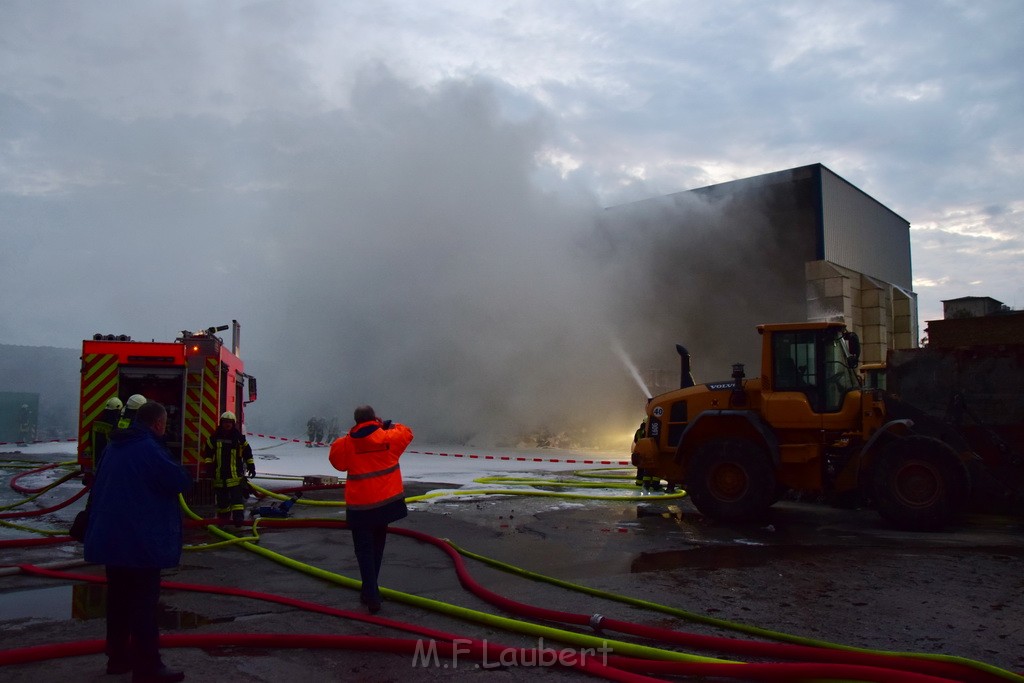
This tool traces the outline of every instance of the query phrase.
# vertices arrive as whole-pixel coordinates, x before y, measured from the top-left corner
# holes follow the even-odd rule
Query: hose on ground
[[[941,677],[952,673],[955,680],[988,680],[986,674],[1002,679],[1017,680],[1024,680],[1023,678],[997,668],[958,658],[948,658],[941,655],[920,655],[912,653],[893,653],[879,652],[812,641],[813,647],[794,645],[782,646],[770,643],[756,643],[731,639],[719,639],[709,636],[697,636],[619,621],[602,618],[599,623],[602,629],[615,630],[645,638],[659,639],[676,644],[735,652],[757,656],[778,656],[781,651],[773,648],[798,648],[785,653],[792,658],[800,658],[797,654],[811,659],[822,658],[816,662],[822,664],[849,666],[878,666],[892,669],[892,660],[907,657],[926,665],[918,668],[917,672],[925,676],[935,674]],[[592,623],[594,617],[590,615],[568,614],[517,603],[477,586],[473,592],[504,609],[518,613],[530,613],[531,617],[579,626]],[[392,528],[393,532],[436,545],[450,555],[457,565],[456,570],[463,585],[476,584],[469,577],[459,553],[477,559],[487,560],[459,548],[449,541],[444,541],[422,534],[399,528]],[[253,536],[242,538],[221,531],[225,540],[221,543],[207,544],[196,549],[209,549],[229,544],[238,544],[248,549],[272,554],[266,556],[273,558],[277,554],[254,545],[248,541],[259,541],[256,532],[257,524],[253,524]],[[409,501],[450,494],[473,495],[479,493],[514,494],[545,494],[563,497],[574,497],[574,494],[563,494],[551,492],[499,490],[442,492],[419,497],[411,497]],[[338,526],[345,528],[345,523],[334,520],[292,520],[271,519],[263,520],[265,525],[276,526]],[[391,598],[412,604],[428,605],[432,603],[443,605],[458,611],[464,611],[468,614],[476,611],[409,595],[382,588],[382,593]],[[636,656],[632,659],[646,660],[653,656],[659,659],[666,654],[680,654],[662,650],[613,641],[607,641],[614,644],[619,651],[628,651],[636,646],[642,649],[633,651]],[[872,663],[868,665],[860,663],[855,664],[845,661],[834,660],[831,656],[820,656],[822,646],[841,652],[870,655],[857,661]],[[531,480],[499,477],[482,479],[479,483],[521,483],[528,482],[534,485],[566,485],[562,482],[554,482],[546,480]],[[683,657],[684,662],[724,666],[734,666],[739,663],[703,657]],[[638,497],[630,496],[622,497],[618,496],[606,497],[587,496],[580,493],[579,497],[590,498],[621,499],[634,500]],[[360,582],[337,575],[333,576],[343,580],[335,583],[349,583],[357,588]],[[581,635],[556,629],[548,636],[557,638],[564,633],[574,636]],[[75,496],[56,508],[64,507],[83,495],[87,489],[83,489]],[[185,507],[186,511],[192,516],[197,524],[207,523]],[[736,643],[744,643],[734,650],[724,648],[727,643],[720,641],[727,641],[730,646]],[[304,565],[322,574],[321,579],[332,573]],[[65,539],[30,539],[35,541],[62,542]],[[967,667],[954,670],[932,665],[949,665],[953,667]],[[670,496],[643,496],[643,500]],[[526,624],[528,630],[523,632],[536,632],[530,629],[536,625]],[[594,645],[596,642],[583,640],[584,644]],[[285,497],[278,493],[267,491],[271,495]],[[476,613],[477,619],[480,615],[491,616],[485,613]],[[277,556],[291,562],[296,562],[282,556]],[[744,664],[744,672],[747,667],[756,665]],[[211,531],[217,528],[210,523]],[[494,623],[486,619],[483,623]],[[750,679],[745,672],[744,679]],[[525,622],[514,622],[521,625]],[[655,603],[645,603],[649,606]],[[806,650],[814,652],[801,652]]]
[[[835,663],[783,663],[755,664],[693,660],[689,661],[654,661],[611,655],[607,646],[592,649],[592,656],[586,657],[587,651],[517,648],[461,637],[379,617],[368,616],[284,597],[246,590],[162,581],[161,587],[173,590],[186,590],[249,597],[419,633],[431,641],[360,636],[326,636],[315,634],[231,634],[161,635],[161,647],[206,647],[219,646],[314,649],[320,648],[370,650],[412,655],[425,665],[442,655],[455,661],[461,656],[498,667],[522,664],[532,667],[542,663],[576,668],[609,680],[635,682],[656,680],[629,671],[694,676],[710,676],[745,680],[783,681],[828,678],[899,683],[947,683],[955,679],[862,665]],[[103,651],[104,641],[93,640],[28,647],[0,652],[0,665],[27,663],[61,657],[97,654]],[[46,570],[32,565],[21,565],[21,569],[28,574],[104,584],[104,577]]]
[[[796,658],[833,663],[865,664],[895,668],[950,677],[954,680],[990,680],[994,677],[1000,678],[1009,672],[961,658],[941,659],[931,655],[903,658],[904,653],[885,653],[853,648],[845,649],[825,643],[817,643],[813,646],[783,645],[695,635],[633,624],[623,621],[603,619],[602,627],[646,638],[706,649],[712,649],[730,653],[783,658]],[[460,582],[477,596],[512,613],[542,620],[584,626],[591,624],[592,616],[554,611],[511,601],[484,588],[472,579],[454,545],[423,533],[392,526],[391,532],[435,545],[449,555],[455,565]],[[332,520],[292,520],[274,519],[263,522],[272,527],[329,526],[347,527],[345,523]]]

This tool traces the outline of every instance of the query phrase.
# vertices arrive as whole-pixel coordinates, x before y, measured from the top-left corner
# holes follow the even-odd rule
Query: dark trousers
[[[214,491],[217,510],[218,518],[223,519],[231,518],[234,522],[242,522],[244,519],[244,504],[247,497],[247,489],[242,485],[237,485],[233,486],[215,486]]]
[[[128,568],[107,565],[106,569],[107,579],[107,611],[106,654],[112,662],[131,665],[135,671],[154,671],[162,666],[159,650],[158,606],[160,587],[160,568]]]
[[[379,603],[380,597],[378,579],[387,538],[388,525],[350,524],[355,554],[358,562],[362,584],[361,595],[364,601],[370,604]]]

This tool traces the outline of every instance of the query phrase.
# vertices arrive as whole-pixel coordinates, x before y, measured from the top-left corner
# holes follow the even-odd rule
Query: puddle
[[[81,584],[72,586],[62,586],[15,591],[0,593],[0,622],[22,620],[42,620],[47,621],[100,619],[105,618],[106,602],[106,585]],[[172,609],[160,602],[159,607],[159,626],[164,629],[190,629],[210,624],[234,621],[235,617],[210,618],[196,613]]]
[[[52,620],[70,619],[72,616],[71,589],[70,585],[50,588],[15,591],[0,594],[0,619],[7,620],[37,619]]]
[[[783,560],[808,560],[812,558],[820,558],[823,554],[849,550],[849,548],[774,546],[743,544],[741,545],[714,545],[693,547],[685,550],[674,550],[638,554],[631,563],[631,572],[636,573],[682,569],[708,570],[731,569],[757,567]]]

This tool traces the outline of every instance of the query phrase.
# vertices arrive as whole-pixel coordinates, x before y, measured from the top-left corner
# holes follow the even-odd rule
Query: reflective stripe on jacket
[[[240,485],[244,479],[246,465],[254,463],[252,451],[244,436],[236,429],[226,434],[219,429],[208,439],[204,460],[204,464],[214,463],[214,487],[228,487]]]
[[[93,422],[90,433],[90,458],[92,472],[95,472],[104,450],[115,427],[116,417],[105,419],[106,412]]]
[[[413,438],[411,428],[395,422],[388,430],[377,420],[358,424],[351,429],[348,434],[334,441],[331,446],[329,457],[332,466],[339,470],[348,472],[345,488],[346,507],[350,510],[363,510],[377,508],[394,501],[404,499],[404,490],[399,464],[399,458]]]

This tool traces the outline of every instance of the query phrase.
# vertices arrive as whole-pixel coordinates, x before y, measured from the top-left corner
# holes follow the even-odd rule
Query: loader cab
[[[771,342],[772,346],[773,370],[771,386],[774,391],[797,392],[804,394],[814,411],[821,413],[835,412],[841,409],[846,393],[860,385],[854,371],[850,366],[849,345],[843,337],[832,330],[814,330],[779,331],[772,334]]]
[[[770,424],[780,429],[813,430],[839,428],[854,419],[859,407],[851,393],[861,386],[854,371],[859,350],[856,338],[846,334],[844,326],[833,323],[804,323],[800,324],[766,325],[758,327],[763,336],[762,383],[765,417]]]

